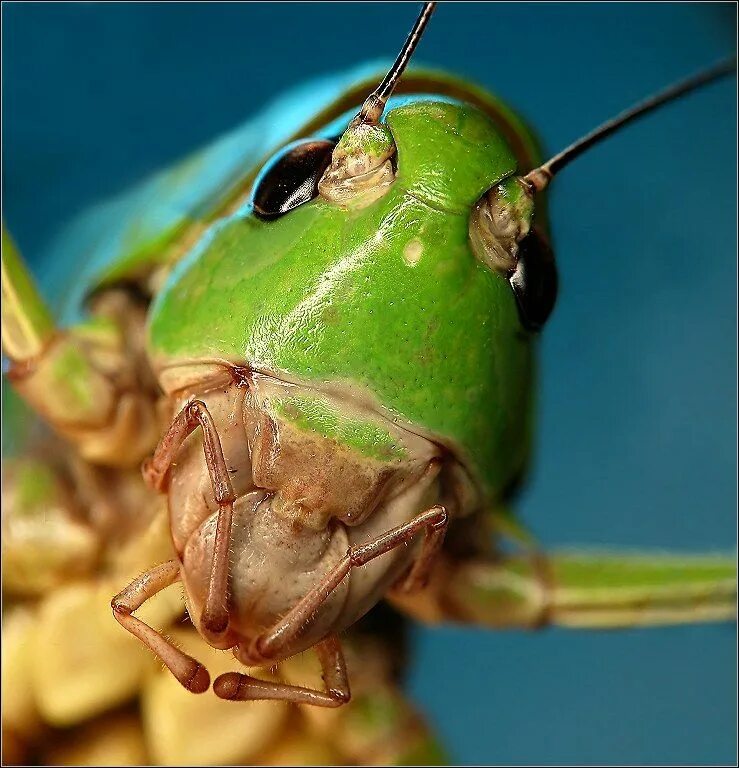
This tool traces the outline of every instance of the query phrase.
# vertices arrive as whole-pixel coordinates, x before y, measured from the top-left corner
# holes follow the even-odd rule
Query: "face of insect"
[[[179,410],[193,396],[204,404],[218,433],[234,494],[229,580],[231,595],[227,636],[209,635],[206,606],[219,514],[209,484],[202,433],[192,434],[170,472],[169,495],[173,535],[182,562],[191,615],[212,645],[232,647],[246,664],[257,661],[258,634],[318,586],[315,579],[337,567],[349,546],[371,541],[440,503],[454,514],[469,513],[514,482],[527,457],[533,347],[513,281],[530,235],[533,204],[525,186],[513,177],[517,165],[513,153],[489,119],[477,109],[460,103],[414,98],[389,106],[384,124],[365,125],[355,119],[329,153],[327,141],[302,141],[284,150],[268,164],[256,184],[251,208],[219,223],[173,273],[151,308],[149,351],[161,383]],[[370,562],[330,594],[305,632],[278,653],[292,654],[349,625],[371,607],[410,564],[420,541]]]
[[[304,199],[306,187],[313,186],[312,199],[293,206],[283,204],[292,195],[289,173],[279,196],[273,194],[279,183],[269,172],[293,161],[277,158],[257,183],[254,199],[272,218],[246,211],[218,224],[172,274],[151,310],[149,348],[152,361],[167,392],[182,386],[181,374],[191,362],[225,361],[285,380],[340,393],[343,402],[360,403],[372,412],[433,440],[451,453],[486,496],[494,496],[519,473],[527,455],[532,367],[531,337],[521,319],[518,296],[528,296],[525,281],[511,289],[521,253],[526,253],[532,206],[525,189],[513,177],[517,165],[512,151],[487,117],[470,105],[417,98],[390,103],[383,123],[366,132],[346,131],[328,161],[322,147],[291,183]]]

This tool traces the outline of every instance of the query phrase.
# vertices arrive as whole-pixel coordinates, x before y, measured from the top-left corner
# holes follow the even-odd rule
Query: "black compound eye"
[[[271,219],[281,216],[302,204],[315,198],[318,194],[317,187],[319,181],[330,162],[335,143],[329,140],[307,139],[287,146],[269,162],[257,180],[252,200],[255,214],[262,218]]]
[[[558,279],[553,252],[544,238],[534,229],[519,243],[517,266],[509,280],[517,301],[521,322],[528,331],[539,331],[548,318],[554,306],[557,297]]]

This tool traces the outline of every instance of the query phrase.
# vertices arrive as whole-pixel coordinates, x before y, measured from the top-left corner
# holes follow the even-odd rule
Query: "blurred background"
[[[729,79],[669,107],[618,135],[565,170],[550,191],[552,227],[562,284],[558,306],[543,335],[537,454],[530,481],[516,508],[544,543],[702,551],[733,550],[736,539],[736,83]],[[3,3],[3,216],[26,258],[43,281],[45,247],[64,223],[83,208],[122,189],[243,121],[274,95],[305,78],[349,67],[365,58],[394,57],[418,9],[414,3],[297,4],[55,4]],[[456,628],[415,629],[408,690],[442,735],[454,760],[463,763],[730,763],[736,759],[736,631],[727,625],[604,633],[553,630],[532,634]],[[441,4],[419,49],[418,60],[468,77],[507,99],[536,127],[548,152],[555,151],[628,104],[735,51],[735,4]]]

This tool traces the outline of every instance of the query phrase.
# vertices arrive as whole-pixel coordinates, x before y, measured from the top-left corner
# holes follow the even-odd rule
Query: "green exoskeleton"
[[[111,602],[116,620],[158,655],[185,688],[199,694],[212,684],[207,669],[133,614],[150,598],[181,579],[191,619],[204,639],[248,667],[267,667],[314,646],[321,662],[325,687],[316,689],[232,671],[213,680],[213,691],[224,700],[279,699],[330,707],[347,702],[350,690],[338,636],[390,592],[412,613],[431,619],[447,615],[497,625],[629,623],[646,602],[642,622],[730,617],[736,583],[716,561],[593,561],[586,558],[498,558],[484,546],[490,521],[515,532],[515,523],[495,513],[525,469],[530,449],[535,335],[552,311],[558,281],[539,200],[546,185],[567,161],[629,120],[734,68],[724,64],[634,108],[542,165],[533,138],[515,114],[493,97],[444,75],[412,72],[400,79],[434,8],[427,3],[389,74],[369,96],[365,80],[276,142],[277,150],[257,174],[217,172],[229,148],[228,141],[149,188],[143,199],[196,196],[201,220],[172,217],[152,236],[145,206],[138,206],[135,233],[147,233],[146,247],[111,232],[110,243],[126,243],[89,287],[93,320],[66,331],[57,330],[9,242],[3,260],[3,339],[15,388],[89,462],[120,468],[143,463],[148,486],[167,495],[175,558],[152,568],[121,591]],[[621,579],[627,591],[608,603],[600,579],[612,590]],[[627,594],[637,579],[646,578],[653,590]],[[431,581],[423,599],[413,596]]]

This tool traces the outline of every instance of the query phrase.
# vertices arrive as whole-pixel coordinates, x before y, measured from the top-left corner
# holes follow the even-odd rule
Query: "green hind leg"
[[[83,457],[92,462],[117,466],[131,466],[140,461],[155,444],[158,430],[154,399],[139,386],[140,367],[132,357],[132,346],[123,326],[110,307],[82,325],[69,329],[57,329],[49,311],[13,243],[3,228],[2,241],[2,347],[11,364],[7,376],[14,389],[52,428],[75,445]]]
[[[564,551],[550,552],[541,560],[526,554],[493,559],[475,558],[459,561],[447,559],[441,563],[426,593],[418,596],[393,596],[392,601],[397,607],[427,622],[455,621],[498,628],[533,628],[548,624],[569,627],[601,629],[731,621],[736,617],[736,557],[727,555],[702,555]]]

